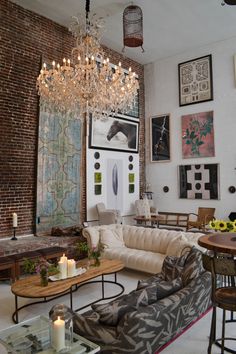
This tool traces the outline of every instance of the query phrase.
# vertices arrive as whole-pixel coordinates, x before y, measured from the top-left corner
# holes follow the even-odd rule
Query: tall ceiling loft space
[[[133,3],[140,7],[143,13],[143,21],[144,53],[138,48],[126,48],[124,55],[142,64],[146,64],[161,59],[173,56],[192,49],[204,46],[208,44],[220,41],[236,36],[236,7],[230,6],[234,4],[235,0],[229,0],[225,1],[226,5],[222,7],[222,0],[147,0],[138,0]],[[101,42],[106,46],[122,54],[123,42],[123,35],[122,18],[124,9],[132,3],[127,0],[93,0],[91,3],[91,13],[95,13],[105,19],[105,32]],[[51,19],[56,22],[68,28],[71,21],[71,16],[84,12],[84,1],[78,0],[33,0],[12,0],[17,4],[39,14]]]

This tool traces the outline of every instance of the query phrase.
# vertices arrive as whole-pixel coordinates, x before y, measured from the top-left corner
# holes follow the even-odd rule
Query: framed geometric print
[[[183,106],[203,102],[213,100],[213,94],[212,71],[212,55],[204,56],[178,64],[179,84],[179,106]]]
[[[194,199],[215,200],[219,199],[219,164],[198,164],[194,165],[179,165],[179,197],[182,199]]]

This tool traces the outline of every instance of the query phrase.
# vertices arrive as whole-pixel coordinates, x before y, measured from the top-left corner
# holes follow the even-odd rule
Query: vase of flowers
[[[223,232],[236,232],[236,220],[232,221],[230,221],[218,220],[216,219],[209,222],[209,227],[213,230]]]
[[[49,274],[54,274],[58,273],[58,270],[56,265],[49,263],[46,259],[42,258],[36,260],[32,260],[25,258],[24,260],[23,267],[25,272],[31,274],[36,272],[36,273],[40,275],[40,282],[41,286],[47,286],[48,284],[48,278]]]
[[[105,247],[104,244],[103,244],[99,241],[97,245],[98,246],[92,246],[92,248],[90,248],[86,242],[82,242],[77,245],[77,250],[79,253],[83,253],[86,252],[88,256],[89,262],[89,266],[90,264],[92,265],[96,267],[100,265],[100,262],[101,254]],[[92,259],[92,264],[90,262]]]

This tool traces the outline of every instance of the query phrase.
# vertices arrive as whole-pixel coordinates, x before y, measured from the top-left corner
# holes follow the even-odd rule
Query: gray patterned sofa
[[[131,353],[138,354],[152,354],[157,353],[160,348],[180,333],[190,324],[205,312],[211,304],[211,275],[202,268],[201,252],[194,247],[192,247],[191,251],[180,257],[168,256],[165,258],[161,272],[148,278],[147,280],[138,282],[137,289],[106,304],[95,304],[91,306],[93,310],[82,314],[76,313],[74,317],[74,330],[79,334],[95,342],[101,346],[101,353],[106,354],[119,354]]]

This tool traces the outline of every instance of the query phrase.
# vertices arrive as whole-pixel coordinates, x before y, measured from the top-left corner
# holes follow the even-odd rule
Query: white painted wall
[[[236,194],[229,194],[228,187],[232,185],[236,186],[236,93],[233,57],[236,52],[236,37],[230,39],[211,44],[205,47],[195,49],[182,54],[152,63],[145,66],[145,96],[146,118],[146,176],[147,180],[151,185],[151,189],[154,193],[154,203],[160,211],[192,212],[196,213],[199,206],[207,206],[216,208],[216,217],[221,218],[225,218],[229,215],[230,211],[236,211]],[[214,100],[208,102],[179,107],[178,94],[178,64],[207,54],[212,54],[213,76],[213,84]],[[184,164],[197,164],[207,163],[220,163],[220,200],[199,200],[179,199],[178,195],[177,166]],[[214,110],[215,152],[215,157],[208,158],[182,159],[182,153],[181,128],[181,116],[188,114],[209,111]],[[166,162],[150,163],[149,126],[150,116],[164,114],[170,112],[171,162]],[[168,185],[171,190],[167,193],[163,193],[163,186]]]
[[[120,183],[122,196],[121,197],[122,202],[118,209],[119,209],[123,218],[123,223],[129,223],[130,221],[129,215],[133,215],[135,213],[134,206],[135,200],[139,199],[139,154],[134,153],[106,150],[87,148],[87,169],[86,173],[87,197],[87,221],[91,222],[98,219],[96,208],[96,204],[102,202],[110,209],[114,209],[113,205],[108,205],[110,201],[109,202],[108,173],[107,169],[109,166],[108,162],[110,159],[119,161],[122,165],[122,174]],[[95,195],[94,190],[94,172],[102,172],[102,195]],[[135,173],[135,178],[134,185],[135,183],[134,193],[129,193],[129,183],[128,179],[129,173]],[[95,150],[100,153],[100,157],[97,161],[94,157]],[[100,169],[96,170],[93,165],[98,161],[100,164]],[[127,167],[132,163],[133,165],[133,169],[132,171]],[[129,162],[129,156],[133,155],[133,161]]]

